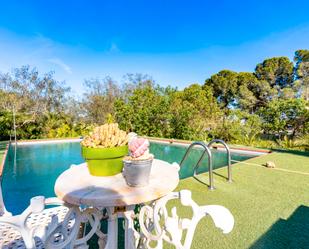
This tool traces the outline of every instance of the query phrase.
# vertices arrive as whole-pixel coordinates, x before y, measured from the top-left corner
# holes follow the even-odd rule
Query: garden
[[[194,83],[182,89],[170,86],[162,87],[149,76],[141,74],[126,74],[121,82],[117,82],[108,76],[102,79],[96,78],[85,79],[84,83],[85,91],[82,95],[74,94],[66,84],[55,79],[53,72],[40,74],[36,68],[25,66],[0,75],[0,94],[1,98],[0,109],[0,140],[19,139],[59,138],[85,136],[95,126],[107,123],[115,122],[119,123],[120,128],[128,132],[133,131],[144,136],[188,140],[210,140],[214,138],[219,138],[231,144],[268,148],[280,148],[298,150],[308,150],[309,138],[309,111],[308,107],[309,93],[309,50],[296,50],[293,61],[286,57],[276,57],[267,59],[257,64],[254,72],[236,72],[229,70],[222,70],[206,79],[203,84]]]
[[[171,191],[177,186],[176,191],[189,190],[199,206],[217,204],[228,208],[235,220],[233,231],[226,236],[214,228],[211,219],[202,219],[196,229],[191,248],[307,248],[309,238],[304,231],[308,230],[308,201],[309,97],[309,50],[297,50],[294,57],[294,63],[284,56],[267,59],[257,65],[254,72],[237,72],[223,70],[205,80],[204,85],[192,84],[182,90],[172,87],[161,87],[150,76],[138,74],[127,74],[119,84],[108,77],[101,79],[86,79],[84,84],[86,91],[82,96],[75,96],[65,84],[54,79],[52,72],[41,75],[35,68],[24,66],[0,75],[1,114],[0,119],[1,142],[0,147],[0,160],[4,155],[8,140],[27,140],[83,137],[82,143],[61,143],[57,145],[18,146],[14,158],[10,152],[3,172],[4,186],[4,198],[9,209],[17,214],[26,208],[29,200],[40,189],[44,195],[53,195],[54,183],[57,196],[69,202],[61,193],[68,191],[67,195],[80,200],[81,190],[84,199],[91,193],[73,184],[75,178],[86,180],[87,173],[98,176],[114,175],[122,171],[122,158],[129,152],[126,145],[129,134],[153,138],[163,138],[170,143],[179,143],[195,141],[209,141],[217,138],[222,139],[237,150],[264,148],[271,149],[272,153],[242,161],[234,160],[232,183],[227,183],[227,167],[214,169],[214,180],[215,190],[209,190],[207,184],[210,172],[191,177],[192,172],[179,182],[177,171],[170,166],[160,169],[160,174],[167,168],[169,177],[164,184],[159,184],[163,191]],[[158,165],[157,159],[179,163],[185,151],[184,146],[160,145],[153,142],[149,149],[156,155],[153,163],[153,154],[148,154],[148,139],[135,137],[129,148],[132,156],[124,158],[126,185],[147,187],[151,164]],[[181,217],[190,217],[192,211],[173,201]],[[98,192],[95,201],[108,202],[113,201],[107,193]],[[80,167],[68,169],[68,164],[87,161],[88,169]],[[96,248],[98,241],[89,241],[90,248]],[[219,162],[215,152],[211,152],[221,167],[227,162]],[[92,213],[93,220],[102,218],[100,214]],[[18,201],[10,196],[13,192],[19,195]],[[17,186],[29,185],[27,192]],[[272,163],[272,168],[265,167],[266,163]],[[109,234],[110,242],[116,238]],[[44,167],[39,167],[38,163],[44,162]],[[151,196],[150,190],[143,198]],[[96,191],[112,187],[108,185]],[[165,182],[162,174],[160,182]],[[164,248],[170,248],[168,244],[164,244]],[[136,177],[137,171],[142,176]],[[123,205],[130,203],[128,199]],[[56,162],[57,170],[53,169]]]
[[[290,2],[286,1],[100,1],[12,1],[1,2],[0,34],[0,248],[7,249],[173,249],[309,249],[309,21],[308,17],[309,1]]]

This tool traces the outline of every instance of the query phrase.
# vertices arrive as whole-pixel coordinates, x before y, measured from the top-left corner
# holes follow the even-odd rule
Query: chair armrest
[[[64,201],[61,200],[56,197],[49,197],[51,198],[46,198],[45,201],[45,205],[60,205],[58,206],[63,205],[65,204]]]

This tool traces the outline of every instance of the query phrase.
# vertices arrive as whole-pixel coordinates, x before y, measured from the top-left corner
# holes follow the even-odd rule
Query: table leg
[[[108,225],[107,238],[107,242],[105,248],[106,249],[117,249],[118,247],[118,218],[117,213],[114,212],[114,207],[109,207],[107,208],[108,218]]]
[[[125,249],[136,249],[137,247],[136,243],[139,238],[139,236],[137,236],[137,233],[134,228],[134,223],[133,219],[135,214],[134,211],[135,206],[134,205],[132,206],[128,206],[126,207],[126,211],[124,212],[125,224]]]

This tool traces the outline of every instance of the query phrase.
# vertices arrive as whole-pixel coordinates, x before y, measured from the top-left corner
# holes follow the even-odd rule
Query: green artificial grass
[[[235,218],[235,225],[233,230],[230,234],[224,235],[220,230],[216,228],[209,217],[203,219],[198,225],[193,242],[192,247],[197,249],[208,248],[216,248],[220,249],[227,248],[266,248],[282,249],[285,248],[309,248],[309,153],[285,152],[278,152],[252,159],[233,165],[233,183],[227,183],[223,176],[227,175],[227,169],[223,168],[216,170],[215,181],[215,190],[211,191],[204,185],[193,178],[189,178],[181,180],[177,190],[186,189],[191,190],[193,198],[199,205],[204,205],[215,204],[222,205],[229,209]],[[279,168],[308,173],[306,175],[272,169],[261,166],[267,161],[274,161],[278,169]],[[182,207],[178,201],[177,208],[180,217],[190,217],[191,212],[186,208]],[[208,174],[200,174],[198,178],[208,182]],[[167,245],[163,248],[173,248]]]

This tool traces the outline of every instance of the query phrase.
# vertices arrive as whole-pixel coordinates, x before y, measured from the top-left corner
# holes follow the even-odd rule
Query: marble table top
[[[174,190],[177,186],[179,182],[179,176],[178,174],[179,168],[178,164],[171,164],[162,160],[154,159],[150,176],[149,185],[142,187],[131,187],[126,184],[125,180],[121,174],[107,177],[98,177],[90,175],[86,163],[74,166],[64,172],[57,178],[54,189],[57,197],[67,203],[75,205],[84,205],[96,207],[103,207],[126,206],[143,203],[157,199],[166,195]]]

